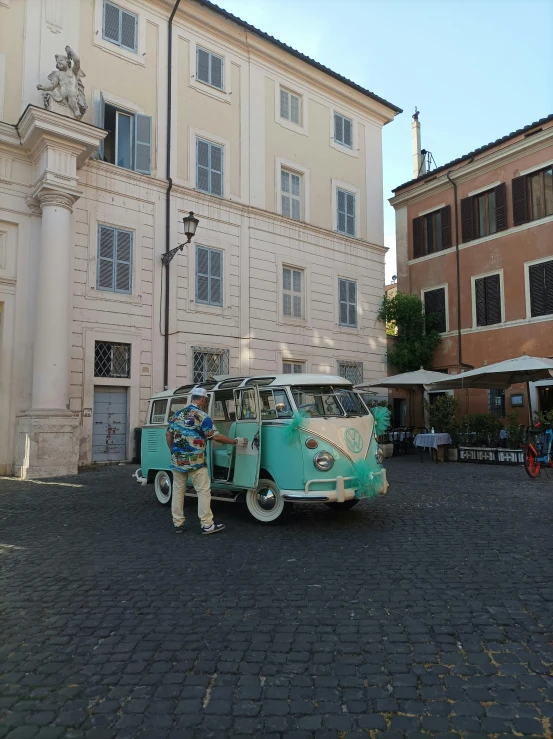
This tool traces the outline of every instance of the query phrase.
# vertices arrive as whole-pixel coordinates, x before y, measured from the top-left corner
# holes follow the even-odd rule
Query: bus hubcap
[[[277,499],[275,494],[270,488],[265,488],[257,492],[257,500],[260,507],[264,510],[268,511],[274,509],[277,503]]]

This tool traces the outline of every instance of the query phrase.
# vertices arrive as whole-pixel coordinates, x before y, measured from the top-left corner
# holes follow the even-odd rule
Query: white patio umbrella
[[[371,388],[379,387],[383,387],[395,389],[404,389],[412,391],[419,389],[424,392],[425,386],[433,384],[444,377],[443,373],[426,370],[422,367],[418,370],[399,374],[387,377],[381,380],[369,383]],[[424,404],[423,406],[423,418],[424,416]]]
[[[505,389],[515,384],[526,383],[528,394],[530,422],[532,422],[532,410],[528,383],[553,378],[553,360],[548,358],[541,358],[524,355],[517,358],[506,360],[456,375],[443,376],[439,381],[435,381],[426,387],[427,390],[457,389],[472,388],[497,389]]]

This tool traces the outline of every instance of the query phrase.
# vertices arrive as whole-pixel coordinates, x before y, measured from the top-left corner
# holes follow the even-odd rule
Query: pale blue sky
[[[387,202],[393,188],[411,178],[411,117],[416,105],[420,111],[422,146],[431,151],[438,166],[553,112],[553,0],[214,0],[223,8],[400,107],[405,111],[383,130],[385,243],[388,247],[386,281],[395,273],[395,232],[393,208]]]

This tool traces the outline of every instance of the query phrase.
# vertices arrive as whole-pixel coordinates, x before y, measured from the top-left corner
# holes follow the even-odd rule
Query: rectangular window
[[[223,66],[224,62],[222,58],[210,52],[198,47],[197,50],[197,60],[196,79],[223,91],[224,87]]]
[[[529,266],[529,276],[530,298],[531,316],[534,317],[553,314],[553,261],[549,261]]]
[[[283,316],[301,319],[304,317],[303,312],[303,270],[296,269],[291,267],[283,267]]]
[[[201,191],[221,197],[223,196],[223,147],[207,141],[198,138],[196,141],[196,188]]]
[[[488,392],[488,406],[489,412],[496,415],[501,418],[505,417],[505,393],[504,389],[490,389]]]
[[[339,278],[339,325],[347,327],[357,327],[357,284],[355,281]]]
[[[150,424],[163,424],[165,419],[165,415],[168,401],[165,399],[157,400],[152,403],[151,411]]]
[[[107,291],[130,294],[132,290],[132,261],[133,233],[129,231],[118,229],[112,227],[100,225],[98,231],[97,278],[97,289]]]
[[[101,124],[108,133],[100,149],[100,156],[103,160],[121,167],[147,174],[151,174],[151,152],[152,122],[151,117],[122,110],[110,104],[104,104]]]
[[[553,167],[549,168],[527,176],[528,188],[528,200],[529,220],[539,219],[553,214]]]
[[[223,302],[223,253],[217,250],[196,245],[196,302],[199,303],[217,306],[222,306]]]
[[[97,341],[95,343],[95,353],[94,376],[104,378],[130,378],[130,365],[131,345],[127,344]]]
[[[435,290],[431,290],[424,292],[424,302],[425,316],[436,315],[436,326],[432,325],[431,328],[433,328],[443,334],[447,330],[446,321],[445,288],[440,288]]]
[[[338,361],[338,374],[351,382],[355,386],[363,383],[363,362]]]
[[[299,374],[304,373],[305,364],[304,362],[285,361],[283,364],[283,374]]]
[[[205,382],[211,377],[228,374],[229,372],[229,350],[223,349],[200,347],[193,347],[193,382],[198,383]]]
[[[480,238],[497,232],[496,210],[496,198],[495,189],[491,191],[474,196],[473,200],[474,204],[474,222],[476,226],[476,232],[475,237]]]
[[[297,220],[301,220],[301,176],[287,170],[281,169],[282,215]]]
[[[475,280],[476,322],[478,326],[483,326],[496,324],[502,322],[500,282],[500,275],[496,274]]]
[[[282,88],[280,90],[280,117],[293,123],[300,125],[301,117],[301,98],[297,95]]]
[[[353,142],[352,143],[353,124],[351,120],[337,113],[334,113],[334,140],[339,143],[349,148],[352,148]]]
[[[438,210],[418,217],[413,218],[413,258],[418,258],[426,255],[435,253],[451,247],[451,206],[448,205]]]
[[[337,188],[337,231],[350,236],[356,236],[355,211],[355,195]]]
[[[129,50],[135,52],[137,51],[137,38],[138,16],[128,12],[111,3],[104,0],[103,17],[103,38],[121,47]]]

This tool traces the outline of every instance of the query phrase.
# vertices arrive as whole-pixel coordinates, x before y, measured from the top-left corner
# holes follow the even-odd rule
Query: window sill
[[[308,323],[306,319],[295,318],[281,315],[278,322],[280,325],[284,325],[295,326],[305,328],[309,328]]]
[[[276,121],[277,124],[293,132],[306,136],[308,136],[308,132],[306,127],[302,125],[294,123],[285,119],[277,118]]]
[[[361,332],[359,326],[355,327],[349,326],[343,326],[339,324],[335,324],[334,333],[345,333],[353,335],[359,335]]]
[[[330,142],[330,147],[341,153],[354,158],[359,158],[359,150],[336,141],[334,138],[331,138],[329,144]]]
[[[119,46],[116,44],[103,38],[94,37],[93,45],[109,53],[133,64],[145,67],[146,65],[146,59],[145,54],[139,54],[139,51],[134,52]]]
[[[118,302],[138,305],[142,305],[142,295],[137,295],[125,293],[120,293],[112,291],[99,289],[95,286],[89,286],[84,297],[87,299],[106,300],[113,302]]]
[[[231,104],[230,93],[223,89],[222,90],[210,84],[197,79],[195,75],[193,75],[190,81],[190,87],[191,87],[200,93],[222,102],[229,104]]]

